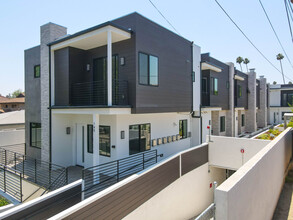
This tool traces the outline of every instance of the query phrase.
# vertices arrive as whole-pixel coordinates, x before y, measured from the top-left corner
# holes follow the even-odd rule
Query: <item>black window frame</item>
[[[99,125],[99,154],[100,156],[111,157],[111,127],[108,125]],[[105,151],[104,152],[107,152],[105,154],[100,152],[103,152],[101,149],[101,140],[100,129],[101,127],[105,127],[109,128],[109,137],[106,139],[109,139],[109,148],[108,146],[109,152]]]
[[[245,114],[242,114],[241,117],[241,126],[244,127],[245,125]]]
[[[34,68],[34,78],[40,78],[41,73],[41,69],[40,65],[35,65]],[[37,68],[39,68],[39,74],[37,77]]]
[[[151,123],[145,123],[141,124],[137,124],[129,125],[129,134],[131,129],[130,127],[134,126],[138,126],[139,130],[138,133],[139,135],[138,140],[138,144],[139,146],[138,145],[139,152],[137,152],[131,153],[130,146],[131,148],[130,141],[130,134],[129,137],[129,155],[134,155],[138,153],[144,152],[150,150],[151,150]],[[144,125],[149,125],[149,141],[148,146],[146,141],[146,145],[145,148],[142,152],[141,149],[142,149],[140,143],[141,145],[141,126],[143,126]],[[149,145],[149,149],[148,147]]]
[[[37,130],[38,128],[42,129],[41,124],[42,123],[30,122],[30,146],[36,148],[41,149],[42,144],[41,139],[41,133],[40,131],[39,141],[38,139],[38,135]],[[33,139],[32,135],[34,131],[35,135],[35,139],[33,142],[32,138]],[[34,124],[37,126],[32,126]],[[38,147],[38,143],[40,143],[39,145]]]
[[[181,119],[183,120],[179,120],[179,133],[180,139],[186,139],[188,136],[188,120],[186,119]],[[184,129],[184,124],[186,125],[186,129]],[[182,135],[180,134],[181,132],[182,130]]]
[[[242,86],[241,85],[237,85],[237,97],[240,98],[241,98],[243,93],[242,88]]]
[[[92,154],[93,152],[93,126],[92,124],[88,124],[87,127],[87,152]],[[92,141],[91,139],[91,145],[90,142],[90,134],[91,136]],[[90,130],[91,128],[91,132]]]
[[[221,116],[220,119],[220,132],[225,132],[226,130],[226,117],[225,116]],[[225,120],[222,120],[223,119]]]
[[[138,52],[138,81],[139,85],[149,86],[158,87],[159,85],[159,57],[155,55],[143,52]],[[140,64],[140,54],[146,55],[147,57],[147,84],[143,83],[141,83],[140,65]],[[150,56],[157,58],[157,84],[150,84]]]
[[[211,77],[211,86],[212,94],[216,96],[220,95],[219,94],[219,85],[218,80],[219,82],[218,78],[214,77]],[[216,86],[214,85],[217,85],[217,91],[215,88]]]

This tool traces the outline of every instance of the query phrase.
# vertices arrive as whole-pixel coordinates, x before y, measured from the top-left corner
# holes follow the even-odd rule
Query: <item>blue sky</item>
[[[69,35],[76,32],[136,11],[141,14],[167,28],[172,30],[168,23],[162,18],[148,0],[101,1],[95,0],[52,0],[48,1],[32,0],[11,0],[7,1],[1,0],[0,5],[0,25],[1,29],[0,40],[0,94],[6,95],[19,88],[24,90],[24,50],[39,44],[39,27],[47,22],[53,22],[67,27]],[[161,0],[152,0],[156,5],[180,33],[184,37],[202,47],[202,52],[210,52],[212,56],[224,62],[234,62],[237,56],[247,57],[251,61],[248,68],[255,68],[258,76],[265,75],[270,82],[276,81],[282,83],[281,74],[271,67],[248,42],[228,19],[216,4],[214,0],[183,0],[179,1]],[[276,54],[283,53],[266,19],[258,0],[218,0],[230,15],[263,53],[280,69],[279,63],[276,59]],[[262,0],[269,16],[289,57],[293,61],[293,44],[291,40],[283,1],[271,0]],[[284,73],[293,80],[293,69],[285,58],[283,61]]]

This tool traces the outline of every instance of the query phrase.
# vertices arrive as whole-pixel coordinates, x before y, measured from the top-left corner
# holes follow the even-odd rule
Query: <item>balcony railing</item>
[[[72,84],[71,91],[71,96],[70,100],[72,106],[81,106],[104,105],[108,105],[107,81],[103,80],[101,81],[97,81],[81,83],[76,83]],[[124,80],[113,80],[112,85],[112,105],[128,105],[128,82]]]

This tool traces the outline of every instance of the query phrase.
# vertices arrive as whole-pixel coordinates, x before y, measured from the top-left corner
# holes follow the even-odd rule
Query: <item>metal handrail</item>
[[[47,187],[43,193],[42,192],[41,196],[45,194],[47,192],[53,188],[52,186],[54,186],[58,179],[59,180],[61,176],[62,178],[64,171],[66,176],[67,172],[67,167],[65,171],[64,169],[59,175],[53,182],[53,183],[50,184],[49,187]]]

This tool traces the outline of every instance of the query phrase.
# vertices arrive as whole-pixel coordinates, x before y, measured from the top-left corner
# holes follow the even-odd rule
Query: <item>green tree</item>
[[[10,92],[6,97],[9,98],[15,98],[21,94],[22,93],[24,92],[20,89],[16,90],[11,94]]]
[[[281,70],[283,78],[283,82],[285,85],[285,79],[283,71],[282,62],[281,60],[284,58],[283,54],[280,53],[276,55],[277,60],[281,61],[280,62]]]
[[[242,67],[241,63],[244,61],[242,57],[240,55],[239,57],[237,57],[236,61],[240,66],[242,72]]]
[[[248,63],[250,63],[250,60],[247,58],[245,58],[243,62],[246,66],[247,70],[248,73]]]
[[[290,82],[289,80],[288,84],[292,84],[291,80]]]
[[[276,85],[278,83],[275,81],[274,80],[273,85]]]

